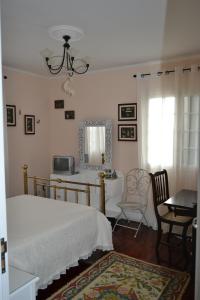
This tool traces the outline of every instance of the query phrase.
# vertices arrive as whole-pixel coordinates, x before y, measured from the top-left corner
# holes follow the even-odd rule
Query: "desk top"
[[[197,204],[197,191],[189,190],[188,190],[185,189],[180,191],[173,196],[168,199],[168,200],[164,202],[165,205],[170,206],[182,208],[189,208],[193,209]]]

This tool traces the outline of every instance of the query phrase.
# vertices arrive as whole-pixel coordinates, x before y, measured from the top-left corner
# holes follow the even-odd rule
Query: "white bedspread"
[[[112,239],[112,230],[110,224],[104,215],[94,208],[82,205],[28,195],[21,195],[7,199],[8,244],[9,256],[9,264],[23,270],[38,276],[40,280],[38,284],[38,288],[44,288],[63,273],[70,267],[78,264],[79,258],[87,258],[96,249],[109,250],[113,250]]]

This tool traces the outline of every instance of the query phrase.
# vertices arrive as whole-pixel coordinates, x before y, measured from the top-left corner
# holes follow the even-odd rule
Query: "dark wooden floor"
[[[148,262],[157,264],[154,247],[155,247],[156,236],[156,232],[144,226],[139,233],[136,240],[133,235],[133,231],[129,229],[118,227],[113,234],[113,240],[114,246],[114,250],[125,254]],[[37,300],[44,300],[57,290],[84,270],[89,266],[97,259],[103,254],[97,251],[89,260],[85,261],[81,261],[79,266],[72,268],[68,271],[66,275],[62,275],[61,279],[57,280],[45,290],[39,290]],[[181,271],[183,264],[181,253],[178,248],[174,251],[173,264],[173,268]],[[194,280],[191,280],[185,294],[182,299],[185,300],[194,300]],[[167,255],[166,246],[160,249],[161,255],[166,262],[162,261],[162,265],[168,266],[167,261]],[[177,243],[177,239],[173,242]],[[177,260],[179,263],[177,264]]]

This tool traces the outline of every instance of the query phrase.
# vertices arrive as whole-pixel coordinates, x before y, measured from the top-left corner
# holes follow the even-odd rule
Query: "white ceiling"
[[[52,50],[57,54],[62,53],[62,43],[50,38],[48,34],[48,28],[55,25],[69,25],[79,27],[85,32],[84,38],[78,42],[74,42],[72,46],[79,50],[80,56],[89,56],[91,60],[91,69],[95,70],[134,64],[155,60],[170,59],[179,56],[191,55],[200,53],[200,19],[199,15],[200,11],[200,0],[81,0],[2,0],[2,32],[3,64],[12,67],[44,75],[48,74],[39,51],[48,48]]]

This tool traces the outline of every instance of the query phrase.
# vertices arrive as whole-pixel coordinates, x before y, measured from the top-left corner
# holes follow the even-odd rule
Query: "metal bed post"
[[[87,206],[90,206],[90,187],[88,184],[86,187],[86,196],[87,202]]]
[[[28,194],[28,174],[27,173],[28,165],[24,164],[23,168],[23,172],[24,184],[24,194]]]
[[[35,175],[33,180],[34,190],[34,195],[37,196],[37,182],[36,177]]]
[[[105,216],[105,182],[104,180],[105,174],[104,172],[100,172],[99,174],[100,180],[100,210]]]

